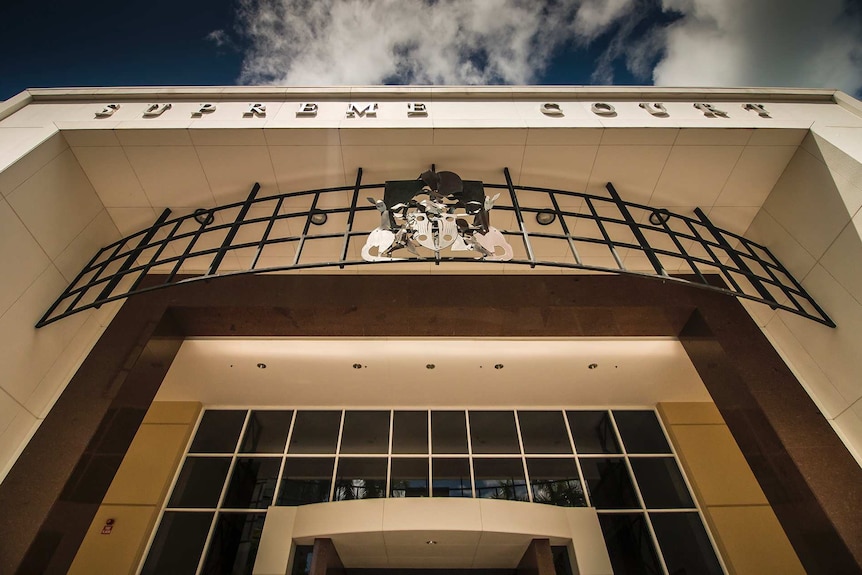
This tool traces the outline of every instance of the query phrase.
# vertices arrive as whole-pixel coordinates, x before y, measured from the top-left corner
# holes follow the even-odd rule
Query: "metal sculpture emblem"
[[[385,183],[383,200],[367,198],[380,212],[380,225],[370,233],[361,252],[364,261],[394,261],[407,259],[393,255],[401,249],[422,259],[420,248],[431,251],[438,259],[441,251],[447,248],[454,252],[472,251],[477,254],[476,258],[491,261],[510,261],[514,252],[501,232],[490,225],[490,211],[500,194],[489,197],[485,195],[482,181],[465,181],[452,171],[437,172],[432,169],[421,174],[417,180],[389,181]]]

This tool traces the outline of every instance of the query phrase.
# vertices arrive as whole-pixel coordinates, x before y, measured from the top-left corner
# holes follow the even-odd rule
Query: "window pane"
[[[322,454],[335,453],[341,417],[341,411],[298,411],[297,413],[288,453],[309,454],[318,453]]]
[[[518,440],[513,411],[471,411],[469,414],[473,453],[492,454],[517,454],[521,452]]]
[[[586,500],[574,459],[537,459],[529,458],[527,462],[534,502],[570,507],[577,506],[586,506]]]
[[[432,474],[433,478],[432,491],[434,497],[472,497],[471,477],[468,459],[444,459],[434,458],[432,462]]]
[[[579,453],[621,453],[608,412],[602,411],[573,411],[566,414],[569,422],[576,449]]]
[[[661,427],[653,411],[614,411],[614,417],[622,439],[628,453],[672,453]]]
[[[221,513],[218,517],[202,572],[207,574],[242,575],[251,575],[258,550],[260,538],[266,517],[265,513]]]
[[[424,411],[396,411],[394,415],[393,428],[393,453],[402,454],[428,454],[428,413]]]
[[[633,488],[624,460],[620,458],[581,458],[580,462],[585,482],[586,482],[593,507],[602,509],[636,508],[640,506]]]
[[[341,453],[358,454],[365,454],[388,453],[389,447],[389,411],[346,411],[342,434]]]
[[[651,513],[650,518],[669,573],[676,573],[721,574],[722,571],[711,544],[697,513]]]
[[[452,453],[467,454],[466,420],[464,411],[432,411],[431,416],[432,438],[432,447],[433,453],[445,454]]]
[[[573,575],[571,561],[569,557],[568,548],[565,546],[551,546],[551,549],[554,566],[555,575]]]
[[[335,487],[334,500],[345,500],[379,498],[386,497],[386,482],[387,462],[386,458],[340,458],[338,465]]]
[[[599,520],[612,565],[614,575],[655,575],[662,572],[643,514],[599,514]]]
[[[476,497],[485,498],[527,501],[528,496],[521,458],[516,459],[477,459],[473,461],[476,486]]]
[[[562,413],[558,411],[518,411],[518,418],[525,452],[538,454],[549,453],[573,453],[571,448]]]
[[[683,478],[673,457],[653,458],[632,457],[630,461],[637,482],[647,508],[661,509],[680,508],[694,508],[694,502],[689,494]]]
[[[288,434],[293,413],[292,411],[252,411],[240,451],[247,453],[283,453]]]
[[[196,570],[209,530],[213,516],[213,512],[199,513],[178,512],[166,511],[163,516],[157,533],[151,547],[145,564],[142,570],[142,575],[157,575],[168,573],[179,575],[194,574]]]
[[[203,416],[189,451],[191,453],[234,453],[247,412],[243,410],[207,410]]]
[[[428,479],[429,463],[428,458],[414,459],[402,459],[394,458],[392,461],[390,486],[390,497],[429,497]]]
[[[271,505],[281,462],[281,458],[237,458],[224,502],[223,507],[236,509],[265,508]]]
[[[230,458],[192,457],[188,457],[185,462],[178,478],[169,502],[168,507],[193,508],[216,508],[222,491],[230,464]]]
[[[286,458],[279,493],[277,500],[277,505],[292,506],[329,501],[330,488],[334,466],[334,458]]]

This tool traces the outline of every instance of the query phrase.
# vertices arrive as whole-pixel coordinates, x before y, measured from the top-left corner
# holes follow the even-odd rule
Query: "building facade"
[[[0,253],[7,273],[0,292],[3,380],[0,392],[1,564],[11,572],[280,573],[336,567],[348,570],[473,569],[609,572],[848,573],[862,571],[862,411],[857,326],[862,323],[862,280],[854,263],[862,253],[862,104],[840,92],[817,90],[690,90],[643,88],[228,88],[29,90],[0,107]],[[390,201],[427,173],[403,203]]]

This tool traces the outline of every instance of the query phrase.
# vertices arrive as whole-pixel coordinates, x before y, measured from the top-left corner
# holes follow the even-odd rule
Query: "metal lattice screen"
[[[256,183],[245,201],[175,217],[166,209],[152,226],[100,249],[39,321],[38,328],[78,312],[140,293],[192,281],[237,274],[275,273],[314,268],[342,268],[360,265],[386,265],[396,262],[502,265],[473,251],[399,254],[390,261],[367,261],[359,250],[380,221],[379,209],[364,199],[382,199],[386,184],[363,184],[361,168],[353,186],[302,191],[257,198],[260,186]],[[499,194],[489,212],[490,222],[512,246],[504,264],[630,274],[682,283],[758,302],[834,327],[834,323],[767,247],[715,226],[699,208],[692,217],[622,200],[612,184],[607,185],[608,196],[514,185],[507,169],[503,169],[505,184],[480,183],[489,195]],[[157,278],[159,283],[143,282],[148,275]]]

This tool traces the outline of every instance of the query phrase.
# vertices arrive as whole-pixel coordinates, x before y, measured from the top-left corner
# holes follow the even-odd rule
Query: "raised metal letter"
[[[591,108],[591,110],[593,113],[601,116],[612,117],[617,115],[614,106],[609,103],[594,103]]]
[[[373,103],[365,104],[364,107],[360,108],[355,104],[351,103],[348,106],[346,117],[349,118],[368,116],[366,117],[376,117],[378,107],[378,103]]]
[[[644,102],[639,103],[639,107],[645,110],[653,116],[658,117],[668,117],[669,115],[665,107],[662,103],[656,103],[652,104]]]
[[[693,103],[694,107],[699,110],[703,112],[705,117],[714,117],[719,116],[727,118],[728,116],[727,112],[717,109],[713,104],[705,103]]]
[[[298,111],[296,113],[296,117],[316,117],[318,110],[318,104],[314,103],[300,103]]]
[[[425,103],[407,103],[408,112],[407,113],[408,117],[424,116],[428,115],[427,107]]]
[[[167,110],[172,109],[172,104],[169,103],[165,104],[154,104],[149,105],[143,114],[143,117],[156,117],[161,115]]]
[[[191,117],[201,117],[205,114],[211,113],[216,110],[216,104],[210,103],[204,103],[199,106],[199,108],[191,113]]]
[[[266,117],[266,108],[265,104],[259,103],[255,103],[253,104],[249,104],[248,110],[243,113],[243,117]]]
[[[771,118],[769,113],[763,104],[748,103],[743,105],[743,109],[747,111],[756,111],[760,117],[767,118]]]
[[[120,108],[120,104],[108,104],[100,111],[95,113],[95,117],[98,118],[110,117]]]
[[[540,111],[547,116],[558,117],[564,116],[561,106],[557,103],[545,103],[540,106]]]

